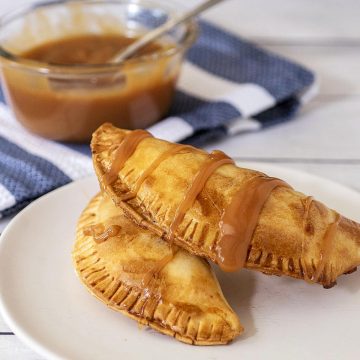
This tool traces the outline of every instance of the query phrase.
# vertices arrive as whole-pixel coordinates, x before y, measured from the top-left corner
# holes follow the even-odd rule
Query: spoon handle
[[[189,11],[179,16],[174,17],[169,20],[162,25],[149,32],[136,41],[130,45],[124,50],[114,56],[110,61],[110,63],[119,63],[125,60],[130,57],[140,49],[153,41],[162,35],[181,23],[186,21],[224,0],[207,0]]]

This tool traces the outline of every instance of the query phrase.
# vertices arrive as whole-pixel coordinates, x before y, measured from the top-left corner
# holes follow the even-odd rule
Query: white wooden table
[[[236,136],[208,145],[208,149],[219,148],[238,160],[274,163],[309,172],[337,181],[360,191],[360,27],[358,17],[360,13],[360,0],[301,0],[297,1],[279,0],[229,0],[225,3],[208,12],[204,17],[231,31],[256,42],[263,47],[297,61],[316,71],[320,81],[320,92],[316,99],[306,106],[294,121],[262,132]],[[21,343],[0,317],[0,360],[42,359],[38,355]],[[0,13],[25,1],[18,0],[0,0]],[[0,223],[0,231],[8,221],[3,219]],[[187,0],[185,4],[194,4],[199,0]]]

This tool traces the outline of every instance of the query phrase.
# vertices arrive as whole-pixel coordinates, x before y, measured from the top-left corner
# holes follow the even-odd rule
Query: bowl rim
[[[49,64],[45,62],[35,60],[31,60],[14,54],[7,50],[0,44],[0,60],[4,61],[12,67],[20,67],[27,70],[43,74],[54,74],[67,76],[72,73],[76,73],[80,75],[87,75],[95,73],[106,73],[118,71],[126,65],[137,65],[156,61],[161,58],[173,56],[178,53],[185,52],[188,50],[198,37],[199,29],[198,23],[194,18],[184,23],[186,26],[186,31],[182,40],[174,46],[164,51],[155,52],[151,54],[144,55],[126,60],[122,63],[94,64],[81,64],[59,65]],[[154,8],[158,7],[165,11],[172,17],[175,12],[165,5],[153,0],[44,0],[18,7],[0,16],[0,29],[15,19],[28,14],[40,8],[44,8],[54,6],[58,6],[77,3],[82,5],[91,4],[98,5],[111,4],[117,5],[132,4],[140,6],[145,6]],[[176,2],[175,5],[180,5]]]

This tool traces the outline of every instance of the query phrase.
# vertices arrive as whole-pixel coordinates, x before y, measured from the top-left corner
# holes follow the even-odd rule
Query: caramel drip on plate
[[[227,164],[234,164],[234,161],[225,154],[223,152],[215,150],[209,156],[210,160],[205,163],[199,170],[181,202],[178,207],[176,211],[175,216],[170,226],[169,233],[169,241],[172,242],[176,230],[183,219],[186,213],[192,206],[197,197],[204,187],[207,181],[212,174],[221,166]]]
[[[112,237],[114,237],[118,235],[121,229],[121,227],[117,225],[110,225],[106,230],[103,224],[99,224],[97,225],[93,225],[88,227],[83,230],[84,235],[88,236],[92,236],[95,242],[97,243],[101,243],[107,240]]]
[[[135,197],[139,190],[141,186],[148,176],[164,161],[169,157],[178,153],[182,150],[183,150],[190,147],[189,145],[174,145],[176,146],[171,146],[168,150],[159,155],[151,164],[140,176],[136,182],[135,185],[134,190],[129,194],[127,194],[120,199],[124,201]]]
[[[325,233],[323,240],[322,249],[320,253],[320,260],[316,270],[311,280],[312,281],[317,283],[324,269],[328,259],[329,259],[331,251],[333,247],[333,241],[335,237],[338,226],[342,218],[340,214],[336,214],[336,218],[335,218],[334,222],[329,225]]]
[[[307,196],[302,202],[304,207],[303,224],[303,230],[304,232],[302,241],[301,252],[301,259],[303,259],[304,253],[304,248],[307,237],[307,234],[306,229],[310,212],[310,209],[314,199],[312,196]],[[303,270],[304,280],[308,282],[312,282],[308,275],[307,270],[305,265]]]
[[[136,149],[139,143],[146,138],[153,136],[150,133],[144,130],[135,130],[130,132],[126,135],[124,139],[115,152],[113,162],[111,167],[109,171],[103,176],[103,180],[105,185],[109,185],[113,183],[116,179],[119,173],[124,166],[126,162]]]
[[[224,271],[234,271],[244,267],[246,260],[249,246],[258,223],[259,217],[264,206],[272,191],[278,186],[291,187],[286,183],[279,179],[261,175],[253,178],[238,192],[237,192],[228,206],[224,211],[220,223],[220,237],[216,248],[217,254],[217,262]]]

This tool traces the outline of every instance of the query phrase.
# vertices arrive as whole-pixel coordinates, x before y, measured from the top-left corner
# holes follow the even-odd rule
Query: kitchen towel
[[[243,132],[260,130],[273,125],[282,123],[291,119],[303,103],[311,98],[315,92],[315,78],[312,72],[297,64],[262,49],[207,22],[200,21],[200,38],[189,51],[180,76],[173,104],[167,117],[148,129],[154,136],[171,141],[187,143],[200,146],[209,141]],[[93,173],[89,144],[67,144],[46,140],[29,133],[18,124],[4,102],[0,106],[0,217],[13,214],[41,195],[65,184]]]

